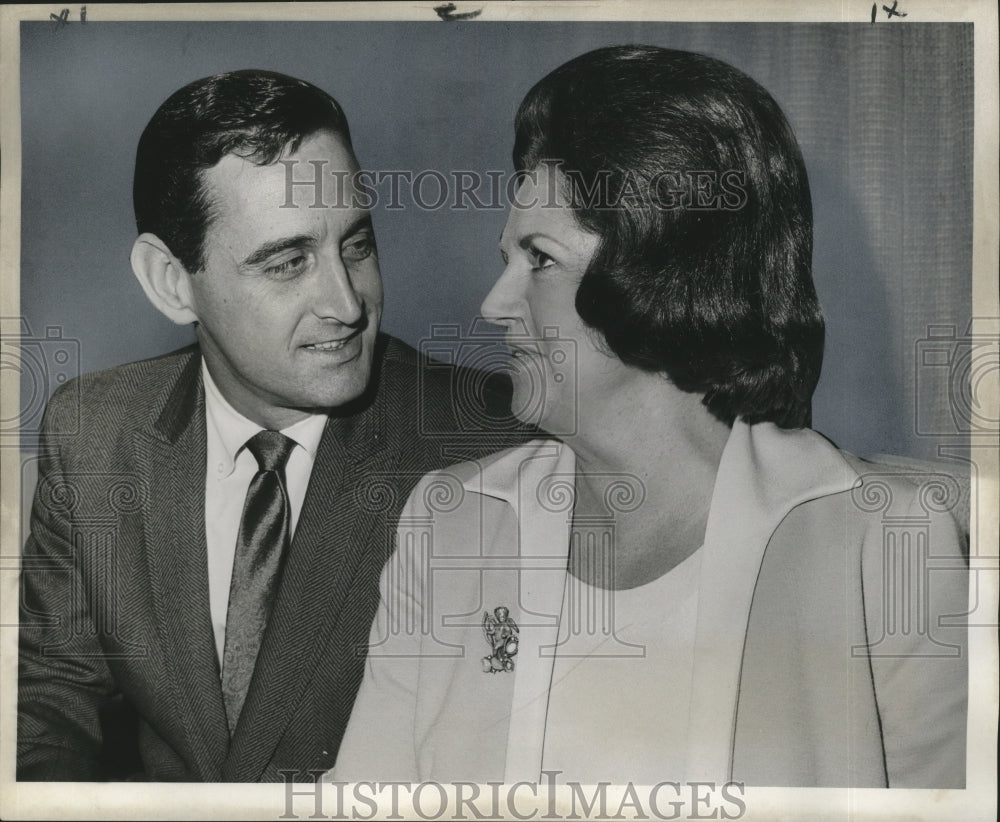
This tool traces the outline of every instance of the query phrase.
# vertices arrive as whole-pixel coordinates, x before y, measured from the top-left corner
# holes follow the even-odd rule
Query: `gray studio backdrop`
[[[864,455],[880,452],[932,459],[941,438],[918,433],[948,433],[947,370],[942,359],[920,360],[930,325],[938,337],[963,337],[971,317],[972,25],[817,24],[327,23],[88,23],[59,26],[41,22],[22,25],[21,99],[23,136],[21,310],[43,360],[60,339],[70,341],[70,358],[27,380],[21,407],[40,406],[62,372],[89,371],[165,352],[193,340],[191,329],[174,327],[151,309],[130,272],[128,258],[135,231],[131,205],[132,166],[138,137],[154,110],[174,90],[198,77],[253,66],[302,77],[331,92],[346,109],[362,168],[386,170],[510,170],[513,113],[526,90],[548,71],[577,54],[602,45],[639,42],[705,52],[743,69],[769,89],[787,113],[801,143],[811,178],[815,217],[815,279],[828,321],[825,369],[815,400],[814,426],[849,451]],[[402,209],[386,209],[384,196],[375,214],[386,293],[384,329],[417,346],[435,324],[456,323],[467,329],[501,266],[496,244],[506,216],[497,209],[423,210],[406,200]],[[936,415],[937,423],[921,427],[919,415]],[[425,202],[435,200],[433,182],[427,183]]]

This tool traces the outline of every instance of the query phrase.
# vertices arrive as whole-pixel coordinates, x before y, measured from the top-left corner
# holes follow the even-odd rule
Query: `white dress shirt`
[[[205,389],[207,456],[205,495],[205,518],[210,606],[216,648],[221,667],[223,654],[230,585],[237,539],[248,486],[259,468],[256,459],[245,447],[246,441],[264,428],[235,410],[220,392],[203,359],[202,372]],[[315,414],[280,431],[296,443],[285,466],[285,477],[291,512],[291,536],[295,531],[317,451],[328,417],[324,414]]]

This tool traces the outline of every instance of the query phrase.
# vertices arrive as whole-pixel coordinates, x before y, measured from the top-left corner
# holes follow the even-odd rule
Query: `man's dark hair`
[[[159,237],[190,273],[204,269],[203,242],[213,217],[211,200],[203,186],[202,172],[215,166],[226,154],[235,154],[261,166],[275,162],[286,148],[294,152],[302,140],[319,131],[328,129],[351,147],[348,124],[339,104],[327,93],[305,81],[263,70],[243,70],[196,80],[174,93],[160,106],[144,130],[138,145],[133,188],[134,209],[139,233],[150,232]]]
[[[576,312],[623,362],[667,376],[681,390],[701,393],[708,410],[730,425],[738,415],[747,423],[770,421],[788,429],[810,424],[811,398],[821,370],[824,324],[811,276],[812,214],[806,170],[795,136],[776,102],[759,84],[724,62],[697,54],[645,46],[618,46],[591,51],[554,70],[531,89],[517,111],[514,166],[523,173],[550,162],[558,163],[566,193],[583,228],[599,236],[601,241],[576,293]],[[694,181],[715,185],[716,199],[694,190]]]

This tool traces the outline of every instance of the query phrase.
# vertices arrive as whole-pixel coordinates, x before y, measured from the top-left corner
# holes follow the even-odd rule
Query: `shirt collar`
[[[745,528],[751,522],[773,531],[791,509],[806,501],[851,489],[859,478],[835,446],[811,429],[783,430],[768,422],[750,426],[738,418],[734,423],[721,460],[712,499],[710,526]],[[516,507],[523,487],[538,488],[535,484],[555,472],[572,476],[576,465],[572,449],[557,440],[539,440],[497,453],[477,463],[464,464],[453,469],[466,489],[505,500]]]
[[[792,509],[807,501],[849,490],[858,482],[858,474],[849,465],[839,450],[821,435],[810,429],[782,429],[769,422],[748,425],[738,418],[734,423],[722,456],[714,488],[706,534],[706,543],[713,534],[724,540],[746,539],[751,532],[757,531],[769,536]]]
[[[205,362],[202,357],[202,373],[205,389],[206,422],[209,433],[208,442],[210,464],[218,464],[220,476],[229,476],[234,470],[237,457],[249,439],[264,428],[238,412],[225,398],[214,381]],[[328,418],[327,414],[312,414],[307,417],[281,430],[282,434],[290,438],[307,452],[311,461],[315,458]]]
[[[479,460],[453,466],[448,471],[461,482],[466,490],[504,500],[517,509],[522,489],[527,488],[530,496],[545,478],[557,473],[561,476],[572,476],[575,470],[575,453],[559,440],[539,438],[524,444],[500,451]],[[566,489],[572,494],[572,489]]]

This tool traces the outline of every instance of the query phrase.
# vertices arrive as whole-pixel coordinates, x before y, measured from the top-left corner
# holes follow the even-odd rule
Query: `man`
[[[178,91],[157,111],[140,139],[133,185],[138,234],[130,261],[149,300],[175,324],[195,323],[198,344],[162,357],[87,376],[52,396],[43,426],[39,480],[23,562],[18,707],[18,779],[85,780],[124,776],[157,780],[280,781],[284,769],[299,779],[332,767],[361,677],[368,631],[378,600],[378,579],[403,501],[421,474],[465,456],[496,450],[517,435],[480,433],[457,450],[425,431],[460,432],[452,391],[468,375],[430,364],[401,342],[378,333],[383,297],[372,221],[350,179],[358,169],[345,117],[335,100],[308,83],[273,73],[249,70],[202,79]],[[509,397],[502,385],[483,394],[494,420]],[[318,209],[314,187],[288,185],[288,179],[317,178],[329,186]]]

